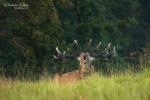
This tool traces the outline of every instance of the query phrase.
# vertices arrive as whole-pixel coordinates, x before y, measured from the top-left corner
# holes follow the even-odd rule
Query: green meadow
[[[23,81],[15,79],[16,80],[11,79],[1,78],[0,81],[0,100],[150,100],[150,70],[149,68],[145,68],[145,69],[136,73],[131,72],[127,72],[123,74],[115,74],[110,76],[106,76],[96,73],[91,76],[87,77],[84,79],[73,83],[63,84],[52,82],[51,79],[45,78],[47,79],[41,79],[38,81]]]

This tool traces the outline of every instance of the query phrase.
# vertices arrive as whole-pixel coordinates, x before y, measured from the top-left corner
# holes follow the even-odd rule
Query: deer
[[[100,53],[95,53],[96,50],[101,46],[101,42],[98,43],[94,49],[90,50],[90,52],[86,52],[82,50],[80,45],[78,44],[77,40],[74,40],[74,44],[76,44],[76,45],[79,49],[80,50],[73,52],[75,53],[69,54],[68,54],[64,51],[65,52],[61,52],[58,47],[57,45],[56,50],[56,54],[53,55],[54,59],[59,60],[64,60],[74,57],[76,57],[79,62],[79,69],[74,71],[69,72],[62,74],[58,74],[58,73],[54,75],[53,79],[54,81],[67,83],[68,82],[72,82],[82,79],[86,76],[91,75],[94,71],[94,67],[92,63],[95,59],[97,57],[108,58],[110,59],[116,56],[116,52],[115,47],[111,48],[111,43],[109,43],[107,47]],[[89,48],[90,47],[92,40],[91,38],[88,44]]]

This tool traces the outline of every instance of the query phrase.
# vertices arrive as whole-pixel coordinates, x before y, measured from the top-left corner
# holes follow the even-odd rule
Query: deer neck
[[[82,62],[80,62],[79,70],[79,74],[82,79],[83,75],[83,74],[85,70],[85,64]]]

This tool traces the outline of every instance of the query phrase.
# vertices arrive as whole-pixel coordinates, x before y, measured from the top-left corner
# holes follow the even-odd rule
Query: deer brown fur
[[[84,58],[84,54],[82,52],[78,58],[77,58],[79,61],[79,69],[74,71],[65,73],[60,75],[61,74],[55,74],[53,79],[54,81],[66,83],[67,82],[73,82],[83,78],[84,76],[85,71],[86,73],[85,67],[86,67]]]

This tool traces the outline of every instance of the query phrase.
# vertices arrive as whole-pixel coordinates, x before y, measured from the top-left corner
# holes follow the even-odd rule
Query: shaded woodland
[[[96,59],[95,65],[99,69],[106,69],[106,67],[102,67],[102,65],[106,65],[110,62],[114,64],[132,64],[136,66],[140,63],[140,59],[148,60],[150,52],[150,0],[29,0],[1,0],[0,3],[0,73],[4,75],[13,77],[18,75],[22,77],[36,77],[45,72],[51,73],[60,72],[64,72],[78,68],[78,63],[75,59],[71,59],[64,62],[59,62],[54,60],[52,56],[55,52],[55,47],[58,46],[63,50],[67,51],[67,47],[71,48],[74,39],[78,40],[83,49],[87,51],[87,43],[91,37],[93,41],[91,48],[94,48],[99,41],[103,42],[102,43],[102,47],[106,47],[109,42],[116,46],[116,49],[119,55],[112,61],[107,62],[100,59]],[[23,2],[29,5],[28,9],[23,9],[17,10],[10,7],[4,7],[3,3],[19,3]]]

